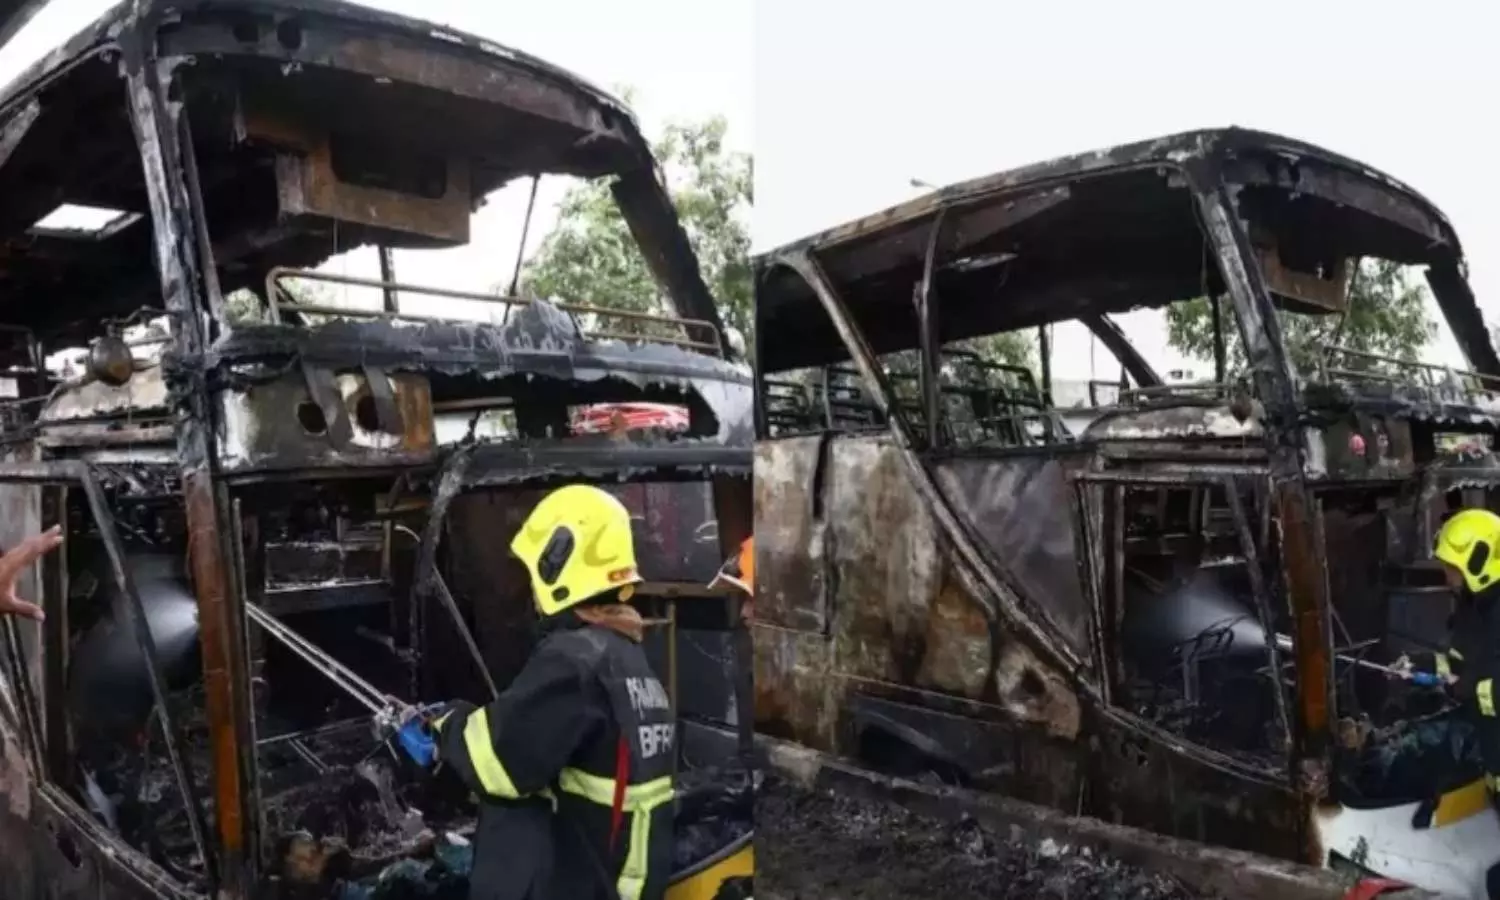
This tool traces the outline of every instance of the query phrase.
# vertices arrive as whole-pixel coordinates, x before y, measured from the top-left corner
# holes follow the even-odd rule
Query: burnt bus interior
[[[807,538],[839,556],[813,583],[838,581],[820,614],[829,670],[863,678],[846,699],[812,713],[768,651],[757,664],[758,727],[767,732],[979,783],[1028,763],[987,759],[947,717],[956,709],[977,722],[1017,716],[1035,730],[1060,731],[1006,695],[1004,646],[1026,635],[1018,619],[1042,623],[1033,635],[1059,670],[1077,667],[1076,696],[1103,709],[1103,725],[1187,748],[1183,754],[1240,777],[1293,787],[1299,682],[1289,569],[1309,564],[1326,583],[1329,675],[1338,718],[1334,795],[1349,803],[1431,796],[1434,767],[1391,763],[1390,744],[1447,709],[1441,693],[1397,683],[1361,665],[1442,644],[1451,599],[1424,561],[1441,518],[1491,481],[1492,377],[1379,356],[1335,344],[1353,273],[1365,258],[1423,268],[1446,321],[1476,369],[1495,373],[1494,354],[1464,282],[1458,242],[1440,216],[1395,181],[1361,175],[1352,163],[1281,139],[1231,130],[1124,147],[983,179],[770,252],[757,260],[759,333],[785,336],[757,347],[758,469],[796,471],[818,495]],[[884,597],[878,577],[846,591],[851,566],[880,566],[881,542],[815,510],[857,455],[903,452],[936,484],[934,520],[955,520],[945,539],[973,541],[980,564],[1019,599],[1013,619],[993,600],[970,600],[971,608],[1000,607],[1000,650],[977,654],[936,625],[956,615],[942,599]],[[1167,384],[1111,320],[1112,315],[1212,297],[1215,377],[1201,382]],[[1052,400],[1051,326],[1079,320],[1120,365],[1120,378],[1089,383],[1086,403],[1062,409]],[[1313,497],[1311,541],[1289,560],[1272,476],[1280,471],[1267,437],[1285,442],[1292,417],[1312,427],[1300,471]],[[789,595],[804,573],[781,569],[776,541],[765,537],[756,649],[810,625]],[[1318,317],[1330,339],[1312,371],[1298,371],[1265,351],[1262,308],[1279,318]],[[939,669],[925,660],[963,648],[994,673],[933,699]],[[1110,793],[1148,758],[1107,740],[1105,786],[1093,800],[1106,815],[1122,815]],[[987,337],[1025,335],[1033,350],[1027,366],[984,357]],[[760,492],[758,536],[800,521],[770,490]],[[869,624],[883,604],[933,625],[882,636]],[[1251,347],[1250,365],[1233,366],[1229,340]],[[994,786],[1024,795],[1037,789],[1016,776]],[[1179,167],[1160,154],[1169,143],[1195,161]],[[1460,783],[1475,771],[1466,763],[1442,773]],[[1076,805],[1077,786],[1045,795]],[[872,645],[893,658],[871,670]],[[1161,788],[1146,777],[1133,782],[1143,795]],[[962,551],[945,545],[926,552],[962,559]],[[1151,824],[1183,830],[1165,811]],[[1269,305],[1261,308],[1250,284],[1263,285]],[[916,478],[897,464],[881,476]]]
[[[66,522],[67,545],[40,567],[45,626],[6,623],[6,718],[64,808],[87,811],[57,843],[79,871],[123,864],[157,896],[201,896],[244,879],[220,844],[228,833],[246,836],[244,872],[273,896],[323,897],[339,883],[381,885],[356,896],[385,897],[391,864],[426,860],[416,879],[462,881],[474,808],[449,779],[418,770],[373,729],[371,712],[242,612],[251,603],[395,698],[416,703],[459,697],[484,703],[519,671],[535,633],[527,578],[507,547],[520,521],[549,488],[581,480],[609,485],[634,513],[653,657],[685,690],[672,696],[684,715],[730,729],[736,724],[725,598],[705,588],[727,551],[749,532],[750,379],[725,357],[717,320],[636,314],[459,291],[491,311],[476,323],[399,312],[401,298],[446,293],[394,282],[391,251],[467,244],[471,216],[498,187],[547,174],[609,179],[667,295],[708,297],[645,146],[624,108],[537,61],[484,50],[476,38],[439,39],[403,20],[336,4],[188,5],[168,21],[135,21],[119,9],[26,77],[0,113],[0,229],[5,247],[0,286],[12,395],[5,408],[7,543],[43,523]],[[207,601],[192,579],[190,505],[218,520],[230,593]],[[598,432],[580,427],[579,410],[620,401],[671,404],[683,414],[679,426]],[[141,30],[163,59],[161,88],[121,75],[144,63],[106,38],[112,26]],[[206,429],[214,486],[195,501],[184,488],[183,429]],[[365,307],[298,309],[297,281],[374,288]],[[382,279],[351,279],[309,271],[332,256],[371,244],[381,248]],[[183,351],[183,312],[162,299],[184,290],[211,344],[198,354]],[[53,227],[44,220],[61,204],[114,211],[103,228]],[[171,106],[175,127],[139,134],[141,107],[152,95]],[[84,347],[83,371],[65,376],[47,365],[60,349]],[[236,321],[223,298],[250,292],[259,310]],[[697,834],[681,853],[685,867],[723,834]],[[182,282],[162,284],[161,255],[175,255]],[[223,638],[206,602],[234,610]],[[213,691],[231,699],[232,716],[215,722]]]

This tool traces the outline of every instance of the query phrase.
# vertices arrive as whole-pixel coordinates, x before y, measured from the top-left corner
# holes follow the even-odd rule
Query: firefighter
[[[470,900],[660,900],[666,888],[672,859],[673,764],[676,728],[669,698],[642,651],[643,619],[628,603],[639,581],[629,515],[621,501],[594,486],[564,486],[540,501],[513,540],[510,548],[527,568],[541,624],[542,638],[513,684],[485,708],[455,701],[433,717],[437,757],[481,799]]]
[[[1500,558],[1500,516],[1486,509],[1465,509],[1453,515],[1443,525],[1436,538],[1434,556],[1442,566],[1448,584],[1458,598],[1450,623],[1450,648],[1414,661],[1403,657],[1395,667],[1408,674],[1417,669],[1432,671],[1447,684],[1450,692],[1472,716],[1487,778],[1492,794],[1500,794],[1500,717],[1497,713],[1496,679],[1500,679]]]

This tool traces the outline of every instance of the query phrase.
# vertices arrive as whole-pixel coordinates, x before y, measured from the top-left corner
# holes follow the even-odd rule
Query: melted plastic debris
[[[757,882],[762,892],[784,900],[902,900],[915,897],[940,897],[946,900],[1021,900],[1204,900],[1164,874],[1146,872],[1111,858],[1048,841],[1040,845],[1009,841],[968,817],[952,823],[924,818],[899,807],[828,792],[807,791],[778,779],[769,779],[756,798],[757,850]]]
[[[388,866],[375,875],[364,879],[341,883],[333,896],[334,900],[431,900],[467,900],[474,855],[473,845],[460,835],[449,833],[436,840],[429,858],[402,859]]]
[[[744,770],[706,769],[680,771],[675,784],[678,799],[674,824],[675,836],[673,871],[681,871],[694,866],[722,851],[751,832],[753,827],[755,792],[754,783]]]
[[[1450,713],[1420,720],[1403,722],[1374,736],[1361,756],[1355,782],[1347,786],[1364,798],[1392,802],[1409,802],[1430,799],[1442,791],[1481,777],[1483,765],[1473,724],[1460,715]]]

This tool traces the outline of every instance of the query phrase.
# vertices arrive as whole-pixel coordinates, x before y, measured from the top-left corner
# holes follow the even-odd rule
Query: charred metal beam
[[[218,888],[224,897],[240,900],[251,895],[259,863],[258,827],[246,804],[257,766],[249,729],[251,707],[240,609],[232,578],[232,557],[226,550],[226,514],[214,484],[216,466],[209,437],[216,419],[204,379],[195,377],[175,390],[178,456],[187,521],[192,580],[198,599],[206,710],[214,751],[215,809],[220,851]],[[164,304],[172,319],[177,351],[189,359],[199,356],[209,348],[208,322],[195,297],[203,285],[199,258],[194,237],[197,231],[194,208],[183,173],[181,133],[178,122],[182,101],[172,99],[173,64],[154,58],[155,41],[147,39],[144,27],[127,32],[121,46],[129,114],[139,147],[156,238],[154,246]]]
[[[516,262],[507,294],[511,296],[517,295],[526,254],[526,247],[539,185],[540,175],[533,175],[530,188],[525,216],[523,220],[521,233],[518,245]],[[510,311],[508,306],[504,315],[508,318]]]
[[[487,690],[491,701],[499,698],[500,692],[488,668],[475,638],[468,626],[456,601],[441,574],[434,568],[429,574],[427,583],[439,599],[463,642]]]
[[[1040,388],[1042,407],[1047,408],[1052,408],[1052,380],[1050,326],[1043,325],[1037,327],[1037,334],[1040,359]]]
[[[272,11],[291,13],[296,42],[279,39],[276,28],[259,29],[247,42],[232,9],[216,15],[212,3],[192,1],[175,5],[183,20],[159,36],[161,57],[196,56],[259,57],[287,64],[334,68],[374,78],[381,78],[497,106],[580,131],[580,143],[612,143],[621,155],[646,148],[629,117],[614,99],[560,69],[485,39],[446,29],[438,38],[429,23],[373,9],[322,4],[264,4]],[[147,0],[152,12],[160,15],[166,4]]]
[[[693,329],[688,332],[697,341],[716,342],[724,359],[737,360],[738,355],[728,340],[717,305],[704,280],[687,235],[654,166],[642,165],[622,175],[610,188],[627,224],[655,278],[664,288],[679,316],[706,323],[710,327]]]
[[[238,603],[243,607],[251,602],[250,581],[250,568],[247,564],[245,554],[246,543],[245,526],[246,521],[241,498],[236,496],[230,503],[229,538],[229,557],[233,563],[235,575],[234,588]],[[256,834],[264,827],[262,783],[257,776],[247,784],[246,809],[256,810],[255,823]],[[253,680],[248,685],[247,703],[251,711],[246,724],[246,736],[250,747],[259,747],[259,719]],[[240,629],[240,645],[246,661],[247,677],[251,661],[256,658],[252,652],[253,640],[264,640],[263,633],[252,634],[252,629]],[[264,552],[257,554],[256,584],[265,584]],[[230,493],[227,484],[221,482],[215,488],[221,499]]]
[[[15,695],[25,753],[31,764],[41,771],[46,764],[46,757],[43,736],[42,714],[30,676],[30,669],[17,618],[5,615],[3,625],[5,647],[6,679],[10,684]]]
[[[940,210],[930,226],[921,277],[916,294],[916,311],[918,320],[920,371],[920,386],[922,394],[927,448],[933,451],[940,446],[942,411],[939,394],[940,361],[939,320],[938,303],[933,294],[933,281],[936,258],[946,219],[947,208]]]
[[[753,411],[754,433],[756,439],[770,438],[769,412],[767,408],[768,394],[766,379],[766,320],[765,311],[759,300],[764,285],[773,269],[767,268],[753,272],[753,285],[755,298],[753,316],[754,329],[757,336],[753,348]]]
[[[1218,485],[1225,476],[1266,476],[1266,470],[1246,467],[1212,466],[1179,466],[1163,472],[1159,467],[1149,471],[1089,471],[1070,473],[1068,477],[1077,481],[1132,486],[1184,487],[1192,485]]]
[[[126,556],[108,501],[98,483],[91,474],[84,474],[81,485],[110,563],[113,577],[128,607],[127,613],[132,623],[161,726],[163,741],[185,809],[190,831],[210,882],[216,881],[218,867],[216,857],[207,840],[206,817],[182,751],[185,741],[176,725],[168,704],[167,683],[145,608],[126,563]]]
[[[5,163],[29,132],[41,113],[41,103],[35,96],[24,104],[18,107],[0,127],[0,166]]]
[[[1264,634],[1272,636],[1276,633],[1269,592],[1252,532],[1240,498],[1238,481],[1226,477],[1219,482],[1225,493],[1238,535],[1257,612]],[[1280,658],[1280,649],[1277,640],[1266,640],[1266,644],[1276,712],[1283,739],[1289,748],[1292,732],[1282,683],[1283,671]]]
[[[200,213],[192,216],[193,228],[192,234],[197,254],[202,263],[200,267],[201,282],[208,311],[213,320],[221,325],[227,323],[227,316],[213,255],[213,246],[204,212],[205,207],[188,111],[185,104],[178,109],[178,139],[183,170],[183,189],[187,192],[189,204]]]
[[[393,251],[389,246],[382,244],[377,249],[384,312],[395,314],[399,312]],[[508,294],[514,295],[514,287]],[[509,307],[505,310],[508,316]]]
[[[1500,375],[1500,360],[1472,290],[1458,261],[1449,259],[1430,266],[1426,269],[1426,279],[1469,365],[1483,374],[1495,376]]]
[[[384,315],[364,314],[371,321],[334,321],[312,330],[285,325],[250,325],[238,327],[197,361],[178,351],[185,363],[216,370],[214,376],[241,364],[266,360],[284,361],[293,356],[336,368],[362,362],[392,370],[420,370],[450,374],[483,374],[489,378],[528,372],[567,377],[575,372],[607,372],[618,377],[665,381],[696,378],[746,385],[751,380],[720,359],[695,350],[703,349],[659,340],[635,345],[582,341],[570,359],[560,360],[558,354],[510,341],[505,327],[482,323],[429,320],[419,316],[401,316],[419,324],[401,324]],[[596,312],[600,310],[563,304],[552,307],[563,311]],[[441,295],[437,290],[397,285],[402,290]],[[673,322],[680,319],[631,314],[632,318]],[[335,313],[350,317],[351,310],[339,308]]]
[[[1103,506],[1102,489],[1089,486],[1085,481],[1074,479],[1072,483],[1075,550],[1081,585],[1090,610],[1089,624],[1092,634],[1093,658],[1098,677],[1101,701],[1107,705],[1113,702],[1113,683],[1109,662],[1115,642],[1104,621],[1103,582],[1103,564],[1098,552],[1103,543]]]
[[[46,732],[47,772],[53,781],[68,787],[73,785],[73,749],[65,700],[66,696],[69,652],[68,581],[68,544],[65,542],[40,561],[42,572],[41,595],[45,619],[42,624],[44,717]],[[48,486],[41,489],[41,522],[67,523],[67,487]]]
[[[802,252],[780,258],[780,263],[797,273],[812,289],[822,305],[828,320],[836,330],[864,382],[866,394],[888,426],[899,447],[904,450],[913,447],[911,427],[899,405],[892,402],[893,395],[885,373],[855,322],[849,310],[818,261],[810,252]]]
[[[1226,352],[1226,341],[1223,327],[1222,302],[1218,296],[1210,296],[1208,300],[1212,318],[1212,330],[1213,352],[1215,368],[1215,382],[1221,383],[1225,381],[1227,369]]]
[[[470,452],[454,455],[471,457],[463,472],[464,488],[512,486],[553,481],[559,479],[606,479],[628,482],[673,480],[701,480],[715,474],[749,476],[754,468],[751,448],[712,443],[679,441],[657,444],[626,444],[606,442],[589,445],[476,445]]]
[[[1331,635],[1327,619],[1330,604],[1325,559],[1320,552],[1312,497],[1305,478],[1306,435],[1300,424],[1294,367],[1286,351],[1281,328],[1258,266],[1249,263],[1256,258],[1238,214],[1235,197],[1213,164],[1189,166],[1188,178],[1193,190],[1236,316],[1257,394],[1265,409],[1264,427],[1273,500],[1281,529],[1284,575],[1293,616],[1299,716],[1294,731],[1294,754],[1299,760],[1305,787],[1313,794],[1326,787],[1329,764],[1333,679]]]
[[[420,651],[423,647],[424,599],[435,590],[431,582],[438,577],[437,554],[448,510],[454,498],[464,491],[468,469],[472,460],[471,452],[458,452],[451,456],[435,479],[427,520],[420,538],[416,564],[413,572],[408,627],[409,643],[412,649]],[[414,670],[412,674],[413,696],[421,696],[420,673]]]
[[[267,612],[277,616],[318,611],[385,605],[391,601],[388,587],[384,582],[371,581],[358,583],[279,589],[265,592],[259,605]]]
[[[76,483],[86,474],[86,465],[80,461],[72,460],[48,460],[33,462],[0,462],[0,483],[19,483],[45,485],[56,485]]]

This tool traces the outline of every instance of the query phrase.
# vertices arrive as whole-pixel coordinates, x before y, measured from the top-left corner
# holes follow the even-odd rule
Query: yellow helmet
[[[1466,509],[1455,514],[1444,523],[1436,538],[1434,556],[1462,573],[1464,581],[1470,591],[1478,593],[1500,581],[1500,516],[1486,509]]]
[[[640,582],[628,509],[617,498],[602,489],[588,485],[571,485],[552,492],[536,506],[512,541],[511,550],[528,567],[537,609],[548,617],[609,591],[620,590],[620,600],[628,600],[633,592],[632,585]]]

